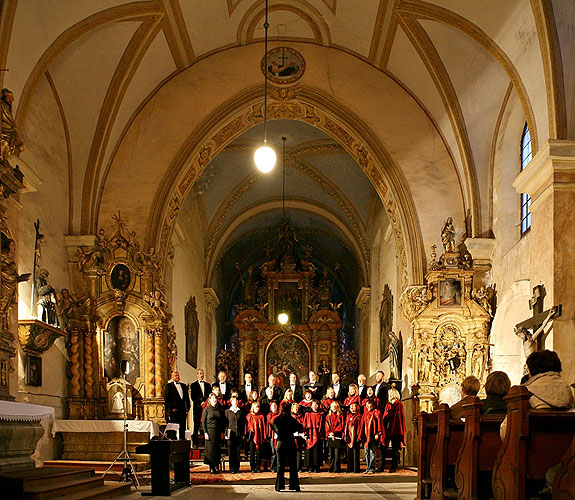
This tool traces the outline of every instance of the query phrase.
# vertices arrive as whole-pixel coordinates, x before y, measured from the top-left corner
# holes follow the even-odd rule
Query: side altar
[[[495,305],[495,289],[490,286],[473,287],[476,273],[471,256],[463,246],[455,247],[455,230],[450,217],[443,225],[441,236],[445,252],[437,259],[434,245],[424,284],[407,287],[400,298],[400,307],[404,316],[410,323],[413,334],[409,348],[410,356],[409,360],[413,374],[412,392],[418,395],[421,410],[431,412],[440,400],[452,404],[454,396],[458,401],[462,380],[469,375],[475,375],[483,386],[488,373],[490,329]]]
[[[298,255],[296,248],[297,237],[288,223],[284,223],[279,229],[279,248],[278,259],[271,258],[272,247],[266,247],[266,260],[259,268],[259,279],[255,279],[253,269],[249,267],[246,278],[242,277],[244,292],[243,303],[236,306],[238,313],[234,320],[237,348],[237,378],[242,381],[244,373],[251,372],[260,386],[265,385],[269,374],[277,375],[279,385],[287,385],[290,372],[296,373],[301,383],[307,383],[309,370],[318,371],[320,376],[337,370],[343,373],[356,373],[358,363],[357,356],[354,351],[345,347],[342,321],[338,312],[340,305],[333,300],[333,280],[326,268],[320,274],[311,260],[312,247],[303,247],[303,255]],[[230,352],[222,352],[218,357],[218,365],[222,367],[226,357],[230,357]],[[285,323],[280,322],[282,315]]]

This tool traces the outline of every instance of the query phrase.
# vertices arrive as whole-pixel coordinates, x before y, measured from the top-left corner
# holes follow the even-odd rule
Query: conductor
[[[175,423],[179,424],[179,439],[184,441],[186,428],[187,414],[190,409],[190,402],[187,385],[180,382],[179,372],[175,370],[171,372],[171,379],[166,385],[164,390],[165,412],[166,418],[169,423]]]
[[[283,400],[280,405],[279,416],[274,419],[272,423],[272,427],[277,436],[277,441],[276,450],[278,459],[277,468],[277,473],[275,487],[275,491],[282,491],[285,487],[285,468],[287,463],[290,470],[289,485],[289,489],[293,491],[300,491],[300,486],[296,458],[297,454],[296,443],[294,433],[303,431],[302,425],[294,418],[290,415],[291,405],[289,401]]]

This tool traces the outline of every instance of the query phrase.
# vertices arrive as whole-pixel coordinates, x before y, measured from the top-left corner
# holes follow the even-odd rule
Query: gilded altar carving
[[[73,292],[62,290],[60,294],[63,298],[61,311],[70,334],[68,344],[70,364],[69,371],[70,386],[69,397],[70,417],[74,414],[79,418],[107,418],[111,416],[108,398],[108,383],[121,376],[118,368],[122,360],[130,361],[130,372],[127,376],[133,392],[133,415],[138,418],[146,416],[159,420],[163,419],[163,387],[167,381],[168,368],[175,368],[177,358],[176,333],[170,323],[171,317],[165,295],[158,255],[155,247],[141,247],[135,232],[128,229],[128,224],[119,213],[113,217],[113,231],[101,227],[89,245],[81,244],[71,253],[71,269],[80,279],[72,280],[84,285]],[[82,404],[87,405],[88,410],[79,411]]]
[[[455,244],[455,228],[450,217],[442,226],[441,235],[444,251],[438,259],[434,246],[431,255],[431,260],[424,284],[406,288],[400,299],[400,311],[410,323],[413,334],[410,343],[410,363],[413,373],[413,385],[417,387],[421,409],[431,410],[439,399],[452,403],[452,396],[447,393],[455,385],[460,387],[464,378],[469,375],[477,375],[483,386],[489,367],[489,342],[490,328],[493,311],[494,287],[473,289],[475,272],[471,258],[464,249],[458,250]]]
[[[18,339],[22,348],[28,352],[37,353],[42,353],[51,348],[56,339],[66,336],[65,331],[37,320],[32,319],[30,320],[20,320],[18,324]]]

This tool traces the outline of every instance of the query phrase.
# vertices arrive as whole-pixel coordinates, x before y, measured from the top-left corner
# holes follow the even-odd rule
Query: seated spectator
[[[469,402],[469,396],[476,396],[479,391],[480,387],[480,381],[474,376],[472,375],[465,378],[462,383],[462,399],[451,407],[451,418],[458,419],[464,417],[464,411],[463,406]]]
[[[536,351],[530,354],[526,361],[530,377],[524,385],[533,395],[529,401],[531,407],[536,408],[570,408],[574,406],[574,398],[570,387],[561,377],[560,373],[562,370],[561,362],[556,352],[548,350]]]
[[[494,371],[488,375],[485,385],[485,389],[487,397],[483,400],[483,404],[480,410],[481,414],[506,413],[507,411],[507,405],[504,399],[510,389],[511,381],[505,372],[501,371]]]

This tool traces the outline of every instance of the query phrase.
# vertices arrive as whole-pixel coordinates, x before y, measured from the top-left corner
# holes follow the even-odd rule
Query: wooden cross
[[[547,310],[543,310],[544,304],[544,299],[546,294],[544,285],[538,285],[533,288],[533,296],[529,302],[530,308],[533,312],[532,317],[516,325],[516,330],[524,329],[528,330],[532,330],[533,334],[545,323],[558,317],[561,316],[562,310],[561,304],[553,307]],[[544,350],[546,333],[540,332],[536,339],[537,343],[537,350]]]

